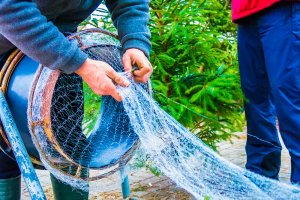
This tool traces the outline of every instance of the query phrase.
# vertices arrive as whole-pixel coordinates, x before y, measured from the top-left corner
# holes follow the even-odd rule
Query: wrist
[[[84,76],[87,71],[87,68],[89,64],[90,66],[90,61],[91,61],[88,57],[83,63],[75,72],[77,74],[82,77],[83,76]]]

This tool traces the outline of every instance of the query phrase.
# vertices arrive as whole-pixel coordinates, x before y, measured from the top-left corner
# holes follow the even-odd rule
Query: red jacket
[[[232,20],[235,21],[242,18],[250,15],[260,11],[280,1],[281,0],[232,0]]]

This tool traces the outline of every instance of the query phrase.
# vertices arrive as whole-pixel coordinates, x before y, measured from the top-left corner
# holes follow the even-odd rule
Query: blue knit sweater
[[[71,73],[78,69],[87,58],[87,55],[80,50],[77,45],[69,42],[61,32],[71,32],[98,7],[102,0],[7,0],[0,0],[0,55],[5,52],[15,47],[19,49],[36,61],[52,69],[59,69],[66,73]],[[106,5],[112,15],[113,22],[118,30],[122,46],[125,50],[129,48],[136,48],[142,50],[148,57],[150,48],[150,33],[147,27],[149,16],[149,0],[106,0]]]

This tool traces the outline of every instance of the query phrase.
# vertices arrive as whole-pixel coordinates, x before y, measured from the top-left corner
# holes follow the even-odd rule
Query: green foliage
[[[243,109],[243,97],[240,87],[236,53],[236,26],[231,22],[230,9],[230,0],[189,0],[185,1],[179,0],[151,0],[150,6],[151,14],[151,19],[149,25],[152,36],[151,62],[154,68],[152,79],[152,83],[154,91],[154,98],[159,102],[160,106],[194,133],[207,144],[214,149],[219,141],[230,139],[233,132],[241,130],[243,123],[242,111]],[[109,17],[104,9],[100,9],[95,15],[84,22],[83,26],[91,25],[115,31]],[[97,15],[102,16],[96,20]],[[92,106],[92,103],[87,104]]]
[[[100,111],[101,101],[101,96],[95,94],[85,82],[84,82],[83,86],[84,100],[84,108],[83,129],[84,133],[88,136],[96,123],[98,115]]]
[[[151,9],[151,16],[150,27],[152,35],[152,43],[151,62],[154,66],[154,70],[152,78],[155,99],[160,103],[161,107],[169,113],[184,125],[192,130],[197,136],[214,149],[216,148],[216,143],[230,138],[231,133],[241,129],[243,123],[242,112],[242,104],[243,96],[240,89],[239,77],[237,65],[236,50],[236,27],[232,24],[230,14],[229,1],[214,0],[184,1],[177,0],[173,1],[169,0],[152,0],[150,5]]]
[[[97,8],[95,12],[84,21],[80,24],[80,30],[83,29],[93,27],[101,28],[112,32],[116,32],[116,29],[113,24],[108,10],[101,7]]]
[[[205,200],[210,200],[209,196],[205,196],[204,199]]]

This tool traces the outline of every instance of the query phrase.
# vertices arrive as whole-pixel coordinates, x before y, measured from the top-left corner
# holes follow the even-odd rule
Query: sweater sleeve
[[[81,51],[75,43],[74,44],[68,41],[52,22],[48,22],[45,16],[41,13],[36,4],[30,1],[22,0],[1,0],[0,5],[0,33],[24,53],[41,64],[52,69],[59,69],[66,73],[71,73],[78,69],[87,58],[87,55]]]
[[[112,15],[112,19],[115,27],[117,28],[119,37],[120,37],[122,46],[124,50],[131,48],[136,48],[142,50],[149,58],[150,47],[151,49],[150,36],[150,32],[147,26],[149,19],[149,0],[106,0],[106,5]]]

